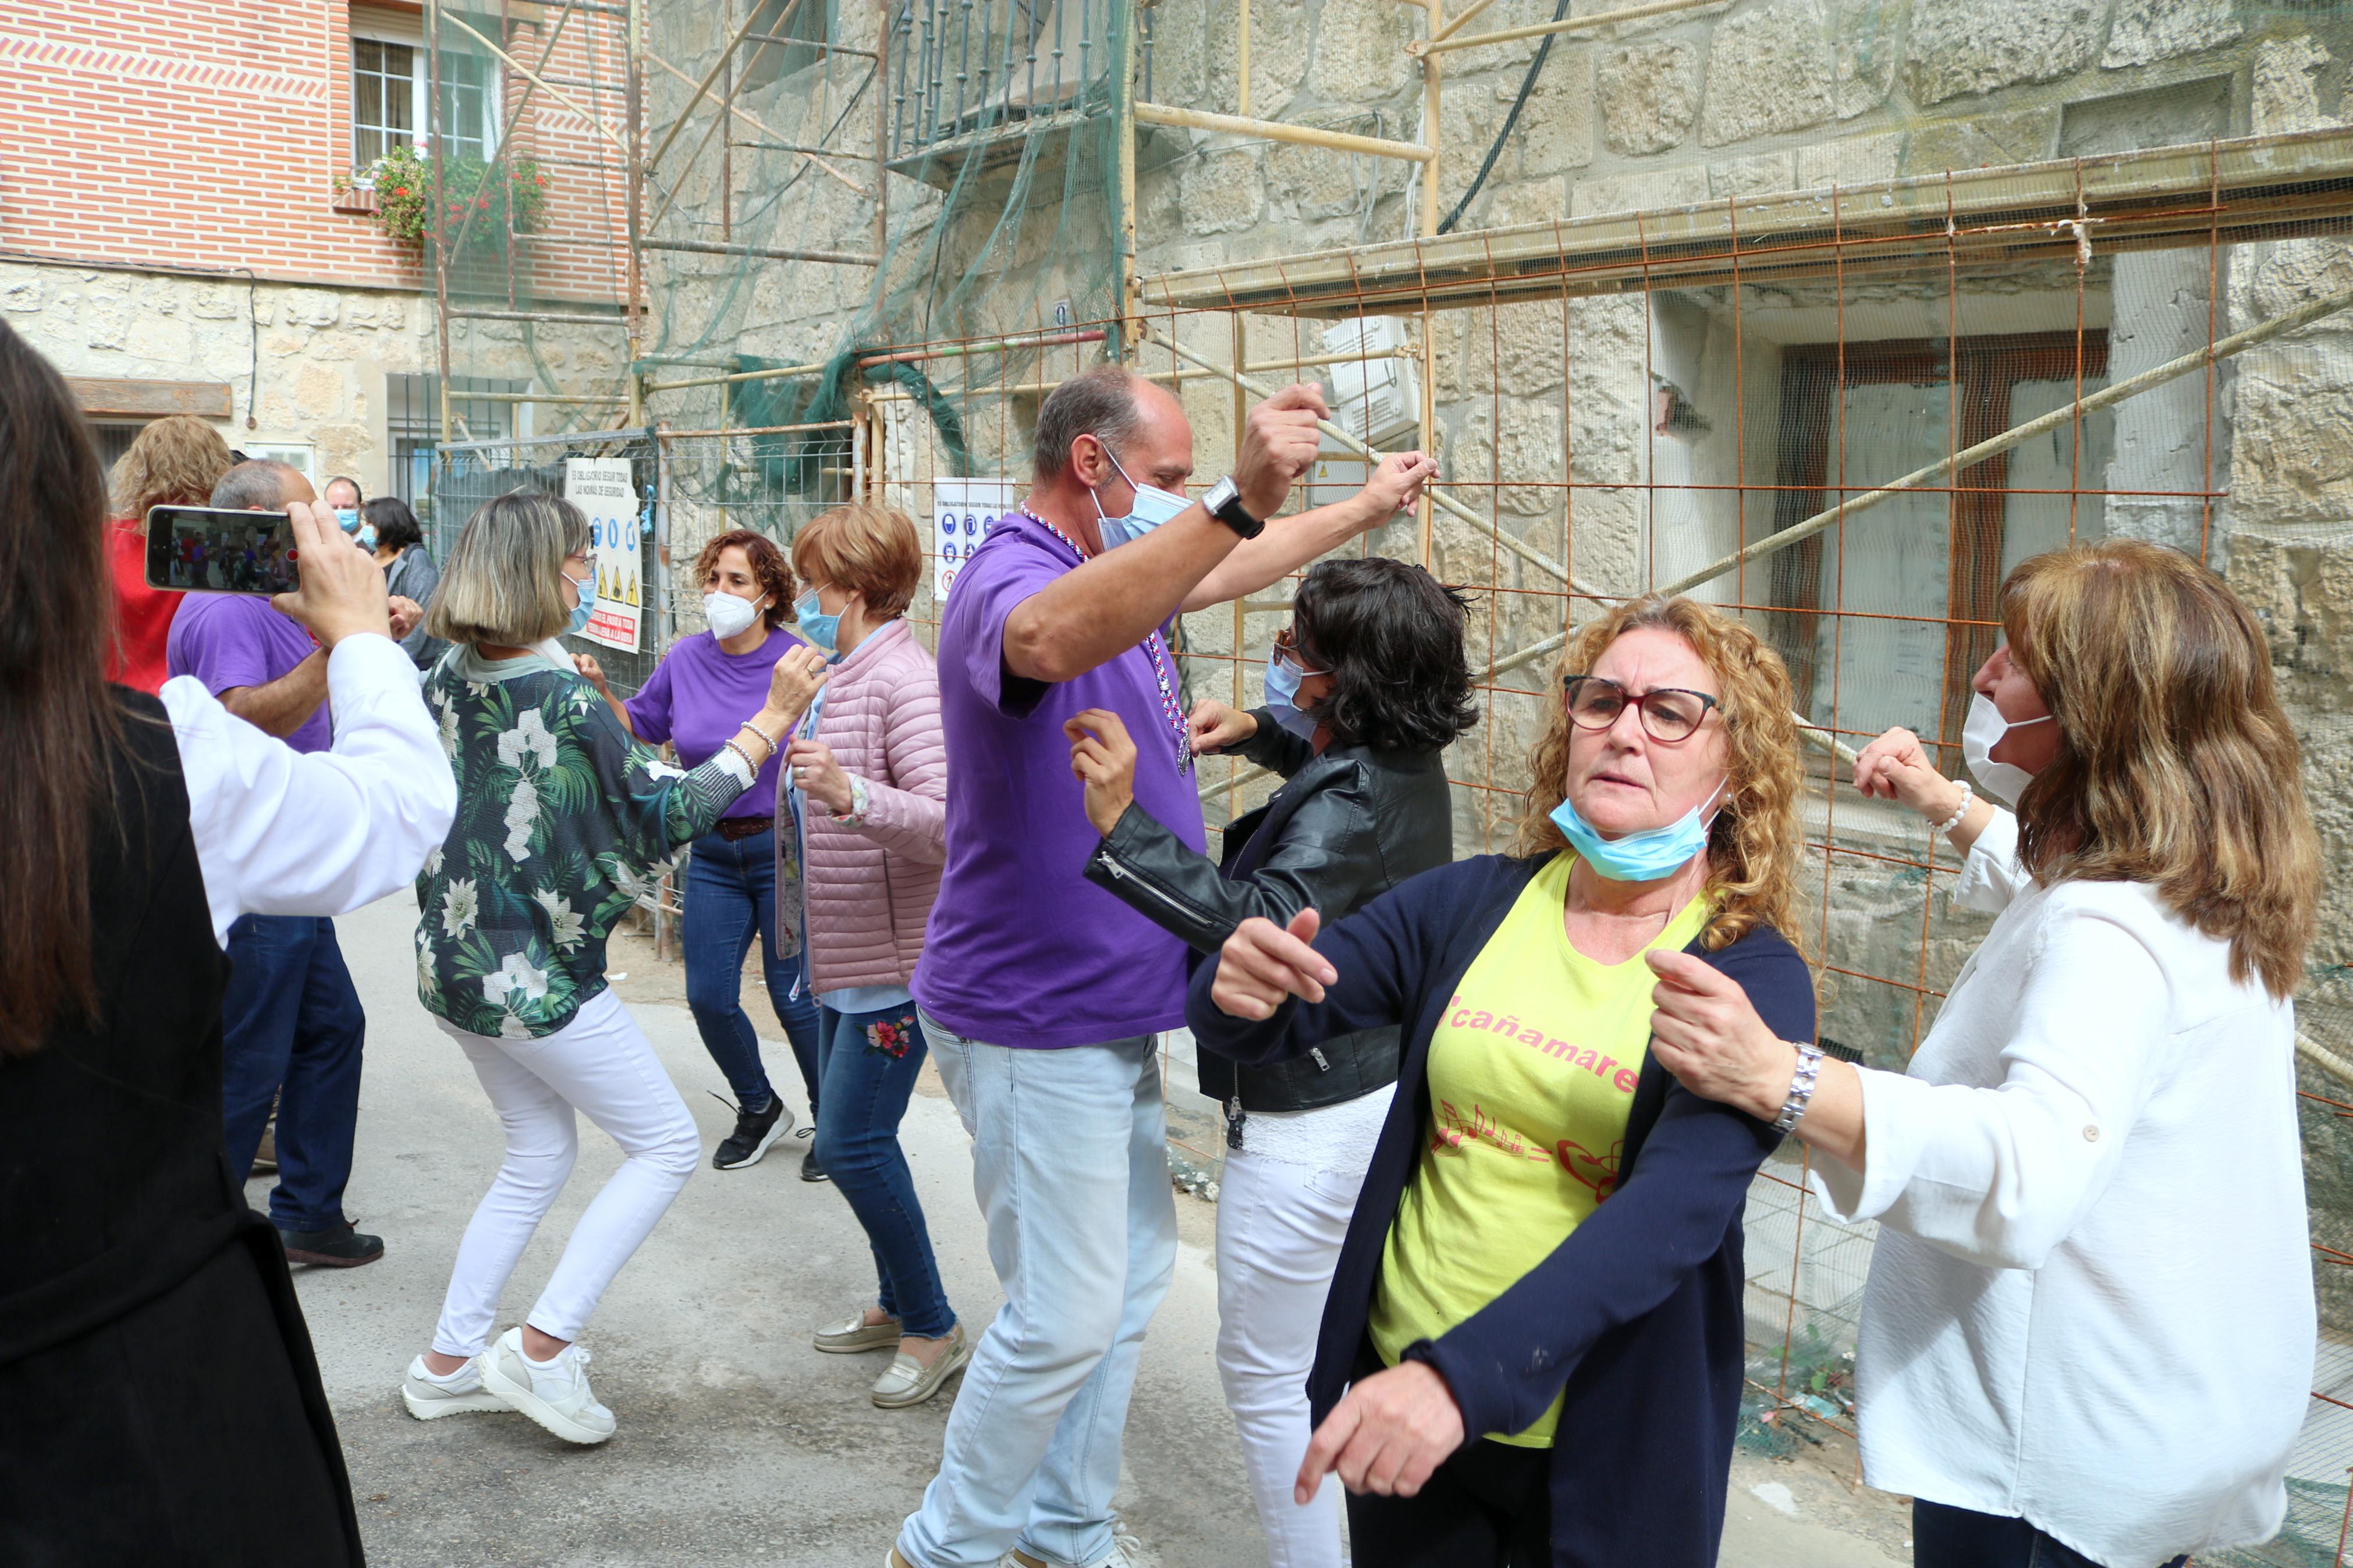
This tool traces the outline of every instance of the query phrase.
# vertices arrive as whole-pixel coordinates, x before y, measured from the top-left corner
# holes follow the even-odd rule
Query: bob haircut
[[[2012,570],[2000,593],[2001,619],[2013,660],[2051,710],[2060,739],[2055,759],[2029,784],[2019,802],[2021,862],[2041,885],[2070,879],[2147,882],[2179,918],[2230,945],[2232,979],[2257,978],[2275,1000],[2295,990],[2315,931],[2320,880],[2318,846],[2301,780],[2297,739],[2278,700],[2267,642],[2254,617],[2218,575],[2187,555],[2140,541],[2116,540],[2033,556]]]
[[[1465,598],[1418,566],[1380,556],[1322,561],[1306,574],[1293,600],[1294,632],[1303,655],[1332,674],[1335,688],[1314,710],[1342,742],[1420,754],[1441,751],[1475,725],[1479,717],[1464,651]]]
[[[717,569],[721,554],[730,547],[744,550],[751,572],[767,603],[761,612],[762,619],[772,629],[793,620],[797,586],[794,575],[783,552],[767,536],[750,530],[733,530],[715,536],[703,546],[695,566],[695,583],[700,589]]]
[[[902,512],[870,502],[834,508],[801,527],[792,542],[792,563],[804,580],[861,595],[868,615],[879,622],[902,616],[912,601],[922,575],[923,555],[913,524]]]
[[[361,510],[364,521],[375,528],[377,547],[401,550],[424,543],[421,528],[407,504],[396,496],[385,495],[367,500]]]
[[[172,415],[145,425],[113,466],[109,480],[115,514],[142,521],[150,507],[166,504],[202,506],[208,504],[214,488],[237,462],[224,438],[208,423],[192,415]]]
[[[1715,906],[1703,936],[1708,950],[1719,950],[1757,925],[1768,926],[1797,942],[1797,868],[1804,847],[1799,811],[1803,773],[1787,669],[1780,657],[1746,624],[1695,600],[1647,595],[1620,604],[1573,633],[1556,668],[1548,724],[1530,757],[1532,786],[1517,833],[1517,853],[1535,854],[1567,847],[1551,814],[1564,799],[1572,729],[1561,684],[1570,675],[1588,671],[1614,640],[1630,630],[1654,628],[1673,632],[1691,646],[1715,678],[1727,746],[1728,782],[1710,834],[1705,893]]]
[[[519,491],[493,498],[479,508],[466,522],[446,564],[424,625],[428,635],[447,641],[525,647],[563,632],[571,617],[563,585],[565,560],[587,547],[590,536],[588,521],[574,503],[544,493]]]

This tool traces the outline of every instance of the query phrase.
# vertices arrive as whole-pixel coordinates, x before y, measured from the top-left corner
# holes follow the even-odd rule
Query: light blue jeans
[[[991,1568],[1013,1546],[1053,1564],[1092,1568],[1110,1556],[1124,1426],[1146,1327],[1173,1278],[1176,1235],[1159,1071],[1150,1036],[1059,1049],[1016,1048],[965,1040],[923,1014],[921,1023],[945,1087],[974,1144],[974,1184],[1006,1302],[981,1337],[947,1424],[941,1469],[899,1534],[897,1551],[917,1568]]]

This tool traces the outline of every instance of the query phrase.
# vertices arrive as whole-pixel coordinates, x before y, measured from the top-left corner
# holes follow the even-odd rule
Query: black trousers
[[[1915,1500],[1915,1568],[2098,1568],[2093,1561],[2059,1542],[2025,1520],[1988,1514],[1924,1500]],[[2185,1568],[2187,1555],[2172,1559],[2162,1568]]]
[[[1551,1562],[1549,1477],[1552,1448],[1520,1447],[1482,1438],[1466,1444],[1438,1468],[1419,1493],[1411,1498],[1348,1494],[1346,1502],[1356,1568],[1546,1568]]]

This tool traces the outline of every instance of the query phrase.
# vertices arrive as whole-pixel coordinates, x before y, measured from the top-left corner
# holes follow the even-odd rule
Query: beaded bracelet
[[[1962,793],[1960,802],[1954,813],[1946,820],[1935,826],[1933,831],[1940,835],[1949,834],[1962,822],[1974,800],[1974,792],[1968,781],[1961,779],[1958,783]]]
[[[1824,1053],[1820,1045],[1793,1043],[1799,1058],[1784,1105],[1772,1125],[1777,1131],[1787,1133],[1794,1129],[1809,1108]]]
[[[744,764],[746,768],[755,778],[759,772],[759,764],[754,763],[745,750],[732,738],[723,743],[723,749],[734,752]]]

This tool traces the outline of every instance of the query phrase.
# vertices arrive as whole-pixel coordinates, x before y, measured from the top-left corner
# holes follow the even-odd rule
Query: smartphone
[[[288,512],[163,505],[151,508],[147,515],[145,576],[150,586],[166,589],[272,595],[296,587],[298,548]]]

